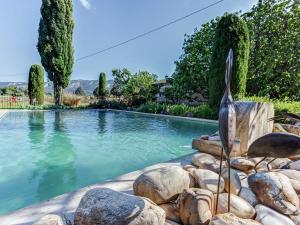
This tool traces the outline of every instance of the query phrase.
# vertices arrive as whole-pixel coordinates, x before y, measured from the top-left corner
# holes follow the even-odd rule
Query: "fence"
[[[0,96],[0,108],[5,109],[23,108],[29,105],[29,97],[27,96]],[[49,104],[53,103],[53,97],[49,96],[45,96],[45,104]]]

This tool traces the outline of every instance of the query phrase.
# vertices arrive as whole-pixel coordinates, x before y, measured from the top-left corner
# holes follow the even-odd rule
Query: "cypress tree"
[[[74,26],[73,15],[73,0],[42,0],[41,13],[41,17],[39,27],[39,37],[37,47],[41,57],[41,62],[48,74],[49,80],[53,81],[54,87],[54,96],[56,105],[62,105],[63,101],[63,89],[67,87],[70,81],[70,77],[72,72],[72,68],[74,61],[74,51],[72,43],[73,30]]]
[[[37,104],[41,105],[44,104],[44,75],[43,68],[39,65],[32,65],[29,71],[28,86],[28,92],[30,103],[31,104],[35,103],[34,102],[35,99],[37,103]]]
[[[101,72],[99,76],[99,97],[102,99],[104,99],[106,95],[106,74],[102,72]]]
[[[241,96],[245,94],[246,86],[246,77],[248,69],[249,51],[249,33],[247,25],[240,17],[234,14],[225,14],[220,20],[217,26],[216,31],[211,62],[209,76],[209,102],[210,106],[215,107],[219,107],[220,102],[225,88],[225,81],[224,81],[226,65],[226,59],[230,48],[232,48],[234,57],[233,62],[232,81],[231,85],[232,93],[234,97]]]

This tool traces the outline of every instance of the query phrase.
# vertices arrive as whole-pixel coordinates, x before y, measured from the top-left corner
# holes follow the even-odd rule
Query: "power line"
[[[172,21],[161,26],[155,28],[144,33],[138,35],[125,41],[119,43],[103,49],[98,51],[76,59],[76,61],[80,61],[85,59],[102,53],[118,47],[126,44],[142,37],[146,36],[150,34],[158,31],[173,24],[183,20],[191,16],[205,10],[222,2],[226,0],[220,0],[218,1],[213,3],[205,7],[195,11],[182,17],[176,19]]]

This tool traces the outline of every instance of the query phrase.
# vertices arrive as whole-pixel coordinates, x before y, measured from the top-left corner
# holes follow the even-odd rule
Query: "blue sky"
[[[74,16],[75,22],[74,37],[75,59],[110,46],[169,22],[208,5],[218,0],[74,0]],[[111,69],[127,67],[133,72],[141,70],[147,70],[162,77],[173,74],[174,68],[174,62],[181,55],[183,42],[185,33],[192,33],[195,28],[217,16],[222,16],[225,12],[248,11],[257,0],[226,0],[215,6],[148,36],[107,52],[75,63],[73,70],[72,79],[97,79],[99,72],[104,71],[111,79]],[[40,17],[40,10],[41,0],[11,0],[7,1],[1,0],[0,17],[0,81],[27,81],[27,73],[31,64],[40,63],[40,59],[36,46],[38,35],[37,31]]]

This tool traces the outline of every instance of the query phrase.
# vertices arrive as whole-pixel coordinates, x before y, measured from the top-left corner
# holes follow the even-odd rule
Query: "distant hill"
[[[98,85],[98,80],[72,80],[69,85],[65,90],[66,92],[70,93],[74,93],[77,88],[81,86],[87,95],[92,95],[94,90]],[[27,82],[0,82],[0,87],[15,86],[20,88],[27,89]],[[52,82],[45,82],[45,93],[53,93],[53,86]],[[108,80],[107,83],[107,89],[109,90],[111,89],[113,84],[113,80]]]

